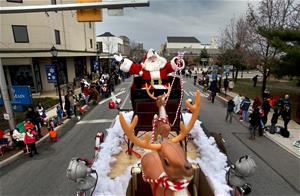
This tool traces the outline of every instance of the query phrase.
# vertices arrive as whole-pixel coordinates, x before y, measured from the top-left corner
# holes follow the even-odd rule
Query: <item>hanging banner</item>
[[[46,64],[45,66],[46,74],[48,82],[49,83],[57,83],[56,78],[55,65],[51,64]]]

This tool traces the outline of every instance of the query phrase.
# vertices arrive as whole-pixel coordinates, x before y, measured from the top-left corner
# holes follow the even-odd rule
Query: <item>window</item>
[[[15,43],[29,43],[28,33],[27,30],[27,26],[23,25],[12,25],[12,27]]]
[[[51,4],[54,5],[58,4],[57,3],[56,0],[51,0]]]
[[[90,39],[90,48],[93,48],[93,41],[94,40]]]
[[[56,44],[60,45],[61,43],[60,38],[60,34],[59,30],[55,30],[55,36]]]
[[[89,22],[89,28],[92,28],[92,24],[93,23]]]
[[[23,0],[7,0],[7,2],[19,3],[23,3]]]

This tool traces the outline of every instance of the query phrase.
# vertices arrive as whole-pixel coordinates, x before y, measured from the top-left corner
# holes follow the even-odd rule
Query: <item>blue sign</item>
[[[56,78],[56,72],[55,65],[51,64],[46,64],[48,65],[45,65],[46,74],[48,82],[49,83],[57,83]]]
[[[96,72],[98,71],[99,67],[98,62],[95,60],[93,63],[93,71]]]
[[[11,104],[14,105],[31,105],[32,103],[32,98],[30,86],[12,86],[11,93]]]

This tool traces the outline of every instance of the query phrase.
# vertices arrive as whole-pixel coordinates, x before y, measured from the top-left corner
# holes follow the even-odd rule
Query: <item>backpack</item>
[[[290,132],[284,128],[281,128],[280,131],[280,133],[283,137],[288,138],[289,138]]]

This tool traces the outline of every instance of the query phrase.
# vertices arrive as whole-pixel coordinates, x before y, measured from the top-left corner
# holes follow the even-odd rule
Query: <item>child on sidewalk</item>
[[[50,138],[50,142],[52,143],[57,141],[57,133],[55,129],[54,131],[54,129],[51,125],[48,129]]]
[[[57,117],[57,121],[58,125],[61,125],[62,124],[63,110],[59,104],[56,106]]]
[[[40,154],[37,152],[35,141],[36,143],[36,135],[37,135],[36,131],[29,129],[28,128],[24,137],[24,143],[28,149],[29,153],[28,151],[30,157],[34,156],[33,155],[33,151],[36,155]]]

